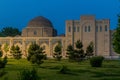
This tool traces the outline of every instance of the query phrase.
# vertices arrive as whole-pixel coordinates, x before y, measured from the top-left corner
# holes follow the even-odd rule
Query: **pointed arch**
[[[48,57],[50,54],[50,52],[49,45],[45,43],[43,43],[39,46],[42,47],[44,49],[45,53],[45,55],[46,53]]]
[[[58,44],[58,42],[56,42],[53,46],[53,50],[52,50],[54,54],[55,52],[54,50],[55,48]]]
[[[14,44],[14,45],[19,47],[21,51],[22,49],[22,45],[23,44],[18,43]]]

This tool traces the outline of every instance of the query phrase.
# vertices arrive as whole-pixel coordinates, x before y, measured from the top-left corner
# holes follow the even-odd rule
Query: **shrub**
[[[18,80],[41,80],[37,73],[36,69],[33,68],[32,70],[25,69],[21,71],[19,77],[18,75]]]
[[[90,60],[90,63],[92,67],[101,67],[102,65],[102,61],[103,63],[104,57],[102,56],[94,56],[96,57],[92,57]]]

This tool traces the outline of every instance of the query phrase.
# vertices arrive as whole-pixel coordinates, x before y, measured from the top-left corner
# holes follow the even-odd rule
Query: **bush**
[[[102,61],[103,63],[104,57],[102,56],[94,56],[96,57],[92,57],[90,60],[90,63],[92,67],[101,67],[102,65]]]
[[[18,75],[18,80],[41,80],[37,73],[37,70],[33,68],[32,70],[25,69],[21,71],[19,77]]]

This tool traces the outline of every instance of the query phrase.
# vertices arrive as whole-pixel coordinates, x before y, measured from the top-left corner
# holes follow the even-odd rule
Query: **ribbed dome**
[[[53,27],[51,22],[46,18],[42,16],[39,16],[33,19],[28,23],[28,27]]]

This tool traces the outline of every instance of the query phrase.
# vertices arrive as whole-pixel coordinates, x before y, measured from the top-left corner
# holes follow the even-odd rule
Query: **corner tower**
[[[84,15],[80,17],[80,20],[67,20],[66,23],[66,33],[67,43],[68,45],[71,44],[74,46],[75,42],[78,40],[82,41],[84,48],[85,51],[87,47],[90,43],[91,42],[95,43],[94,44],[94,55],[110,56],[111,52],[110,51],[110,23],[109,19],[105,19],[97,20],[96,21],[95,16],[91,15]]]

